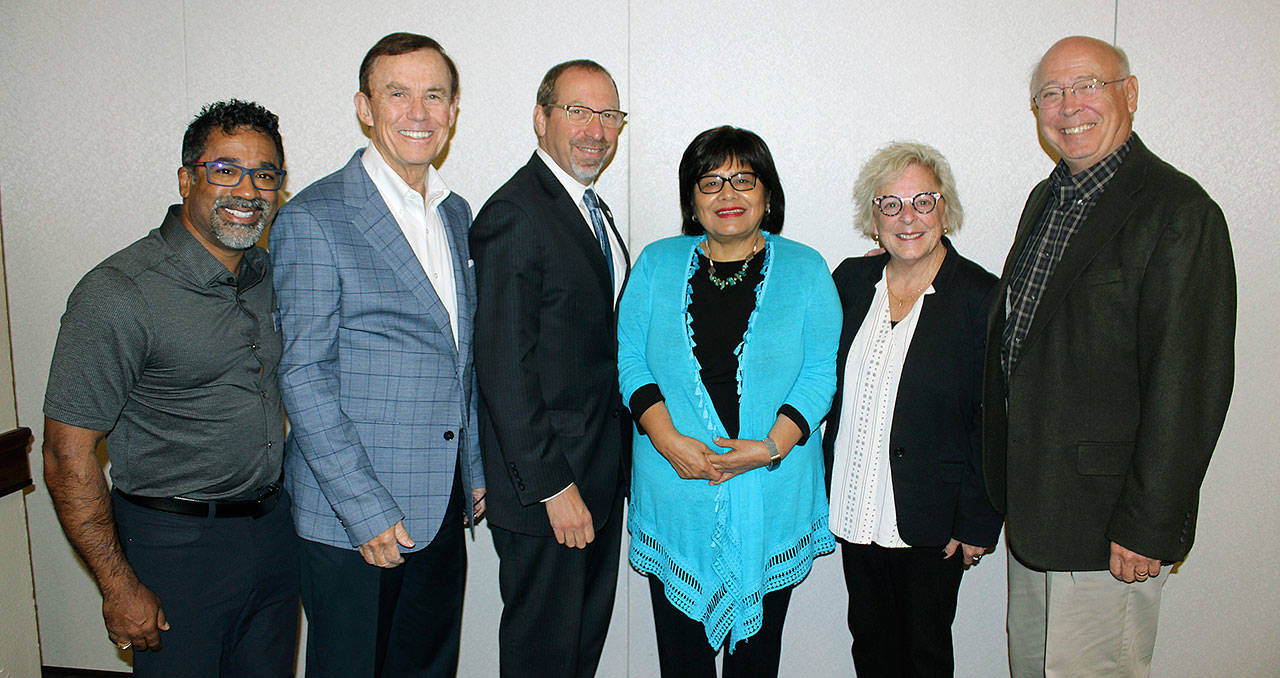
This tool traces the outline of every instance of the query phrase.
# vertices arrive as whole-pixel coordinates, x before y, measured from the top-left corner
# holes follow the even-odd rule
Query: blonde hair
[[[963,211],[950,166],[941,153],[933,147],[920,143],[894,141],[880,148],[861,168],[853,188],[853,199],[855,207],[854,225],[864,235],[870,238],[875,232],[875,213],[877,209],[871,202],[881,187],[897,178],[912,164],[929,171],[938,183],[943,199],[943,225],[951,231],[958,231],[963,221]]]

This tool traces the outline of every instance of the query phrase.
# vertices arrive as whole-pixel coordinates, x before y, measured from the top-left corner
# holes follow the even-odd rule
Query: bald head
[[[1033,71],[1030,83],[1030,91],[1033,96],[1043,85],[1042,72],[1044,64],[1056,53],[1066,53],[1077,54],[1082,52],[1091,54],[1100,62],[1113,67],[1117,77],[1130,75],[1130,67],[1128,57],[1122,49],[1106,42],[1088,36],[1071,36],[1058,41],[1043,55]]]

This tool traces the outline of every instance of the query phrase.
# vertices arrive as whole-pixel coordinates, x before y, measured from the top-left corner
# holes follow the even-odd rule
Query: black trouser
[[[957,594],[963,572],[962,554],[959,547],[951,558],[943,559],[941,548],[890,548],[841,542],[844,573],[849,595],[848,624],[853,637],[852,654],[858,678],[922,676],[952,676],[954,671],[951,625],[955,617]]]
[[[708,644],[704,624],[692,619],[671,604],[664,592],[662,583],[655,576],[649,576],[650,593],[655,619],[661,675],[665,678],[703,677],[716,678],[715,660],[719,649]],[[778,674],[784,623],[793,587],[786,587],[764,595],[762,627],[755,635],[738,643],[733,652],[724,651],[722,678],[774,678]]]
[[[113,493],[112,501],[116,526],[126,558],[139,580],[157,596],[171,630],[161,632],[162,650],[134,652],[134,675],[170,678],[219,676],[223,678],[292,676],[298,636],[298,563],[288,495],[282,489],[274,509],[259,517],[195,517],[140,507]]]
[[[559,544],[554,537],[520,534],[490,525],[499,560],[499,583],[503,606],[499,630],[500,674],[506,678],[548,677],[561,678],[589,678],[595,675],[611,619],[615,597],[623,512],[619,495],[607,521],[595,533],[595,540],[584,549],[570,548]]]
[[[403,554],[405,562],[394,568],[380,568],[366,563],[358,551],[302,540],[302,600],[308,619],[306,673],[308,677],[358,678],[363,676],[450,677],[457,673],[466,564],[462,520],[464,516],[460,480],[456,482],[440,529],[430,543],[419,551]]]

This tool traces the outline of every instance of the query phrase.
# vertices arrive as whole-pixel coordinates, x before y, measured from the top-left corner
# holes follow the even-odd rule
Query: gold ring
[[[125,642],[123,643],[117,643],[116,645],[119,650],[127,650],[132,646],[132,642]]]

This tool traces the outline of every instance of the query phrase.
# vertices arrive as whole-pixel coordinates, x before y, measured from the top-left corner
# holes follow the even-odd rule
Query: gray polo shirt
[[[180,222],[180,205],[173,205],[158,229],[113,255],[86,274],[71,293],[61,325],[49,375],[43,411],[49,418],[82,428],[106,432],[113,485],[123,492],[148,496],[182,496],[199,499],[250,497],[280,476],[283,450],[283,412],[277,381],[277,367],[283,345],[273,317],[275,302],[267,252],[256,247],[246,251],[238,277],[226,269]]]

